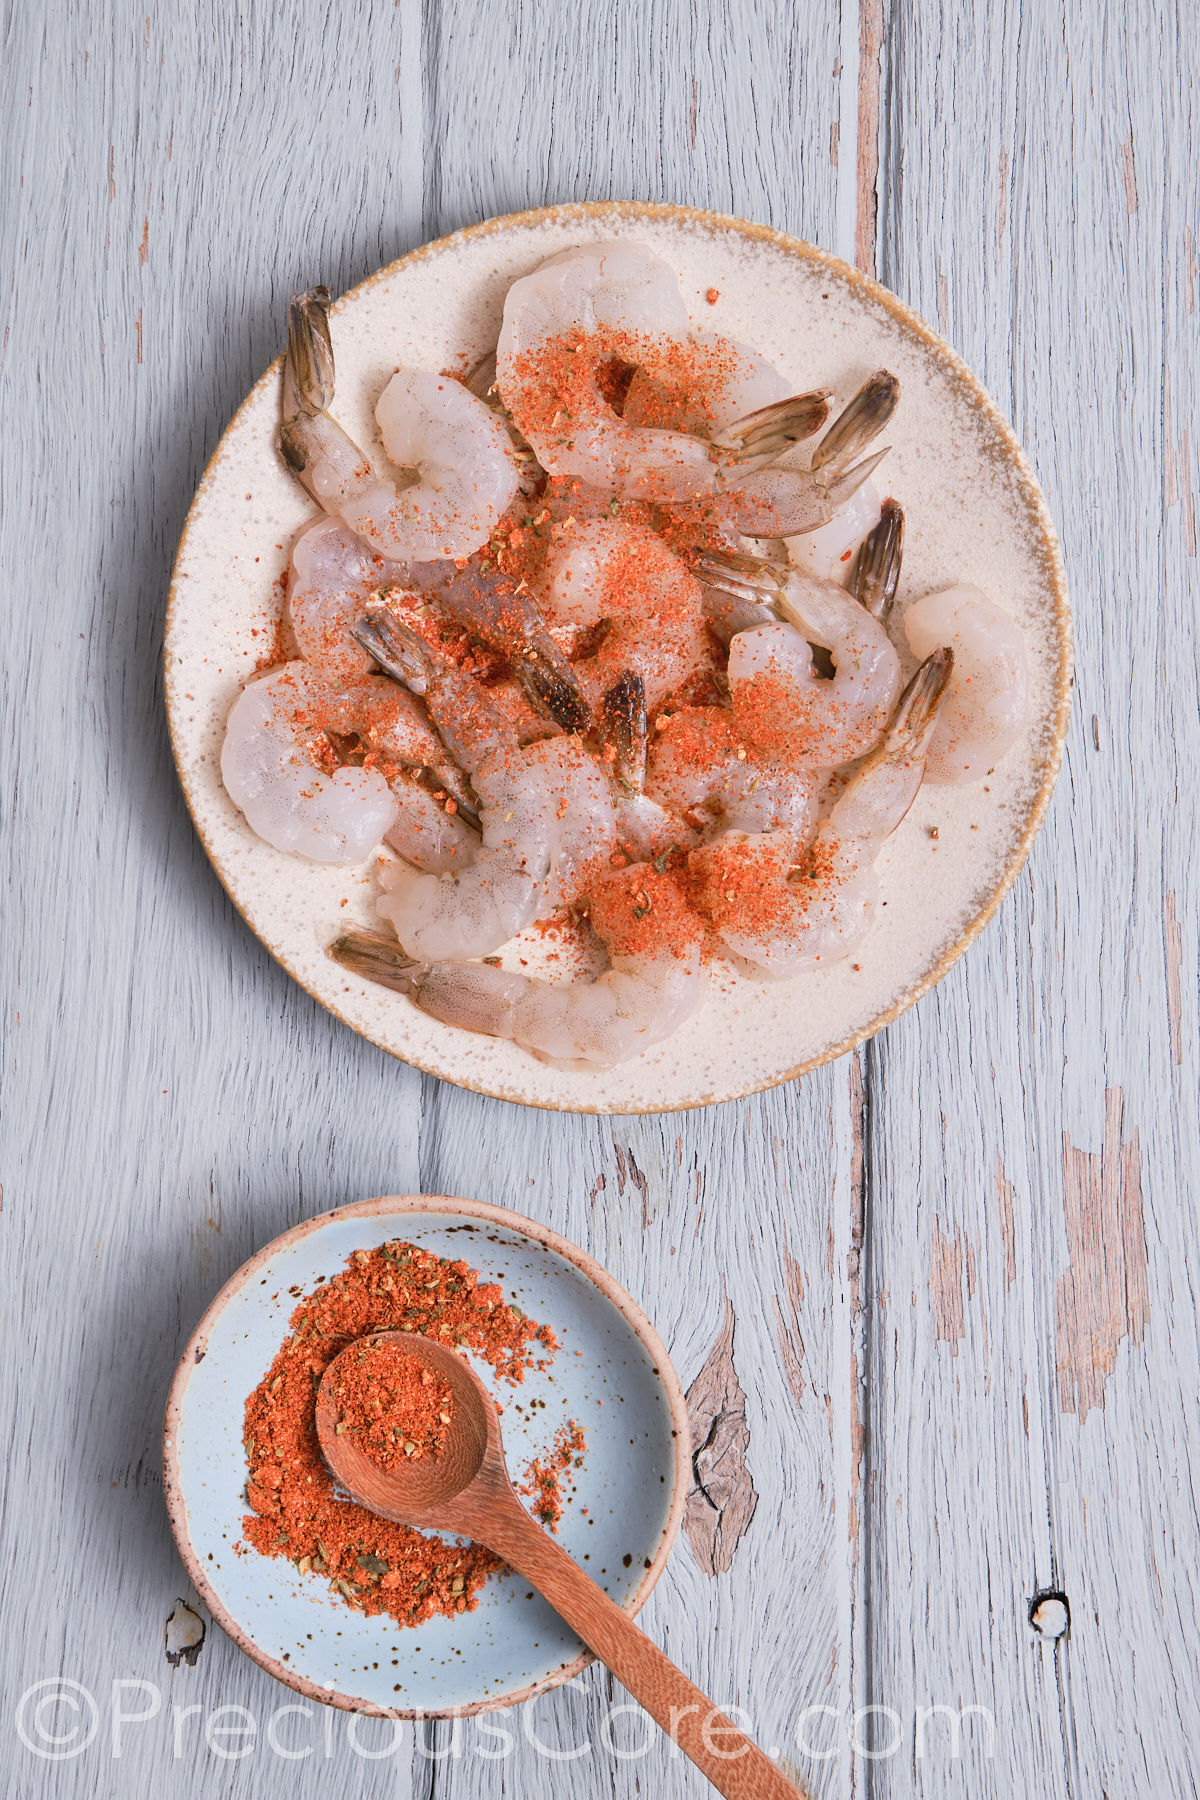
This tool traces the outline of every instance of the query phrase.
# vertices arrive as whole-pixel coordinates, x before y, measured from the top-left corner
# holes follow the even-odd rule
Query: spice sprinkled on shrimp
[[[466,377],[404,368],[385,385],[375,412],[384,452],[408,477],[382,472],[336,421],[329,294],[317,288],[291,302],[279,445],[289,469],[322,510],[296,537],[279,644],[299,653],[246,687],[229,716],[221,762],[227,789],[254,831],[278,848],[328,862],[361,863],[379,929],[345,931],[330,952],[350,974],[391,989],[441,1024],[504,1039],[561,1067],[594,1069],[634,1058],[685,1025],[704,1001],[710,960],[778,978],[826,968],[856,951],[870,929],[880,888],[875,864],[923,781],[978,781],[1022,731],[1028,703],[1024,648],[1016,624],[975,589],[959,587],[897,607],[906,517],[872,478],[887,449],[876,446],[900,399],[895,375],[852,368],[834,387],[794,382],[756,349],[708,329],[689,313],[675,269],[643,244],[626,238],[565,249],[510,285],[497,344]]]

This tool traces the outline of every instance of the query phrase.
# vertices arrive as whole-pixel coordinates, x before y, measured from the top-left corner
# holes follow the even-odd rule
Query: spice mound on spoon
[[[530,1582],[728,1800],[796,1800],[798,1791],[766,1755],[709,1700],[535,1522],[519,1500],[506,1468],[496,1403],[461,1355],[428,1337],[381,1331],[350,1344],[326,1368],[317,1393],[315,1422],[321,1448],[332,1474],[359,1504],[384,1517],[421,1528],[460,1533],[496,1552]],[[382,1378],[375,1390],[370,1371],[377,1366]]]

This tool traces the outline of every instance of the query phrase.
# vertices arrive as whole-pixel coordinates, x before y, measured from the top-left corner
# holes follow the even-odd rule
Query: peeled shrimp
[[[487,964],[454,961],[414,964],[397,955],[395,946],[366,934],[350,934],[331,946],[333,955],[343,965],[410,996],[421,1010],[450,1025],[519,1043],[543,1060],[570,1068],[608,1067],[625,1061],[672,1034],[702,1001],[708,983],[701,961],[703,926],[685,907],[672,881],[649,866],[637,866],[602,877],[592,888],[589,911],[594,932],[607,952],[608,965],[596,980],[552,983]],[[660,911],[670,923],[664,937],[648,949],[644,921]]]
[[[741,740],[728,708],[694,707],[663,716],[649,748],[646,790],[650,797],[671,808],[707,833],[734,830],[755,834],[784,828],[801,837],[813,824],[818,777],[810,768],[789,768],[757,757]]]
[[[389,565],[369,551],[355,533],[339,520],[323,517],[303,531],[293,546],[286,616],[301,657],[320,666],[323,674],[336,679],[349,679],[368,672],[372,660],[352,636],[352,628],[368,602],[389,579]]]
[[[734,832],[691,854],[688,865],[700,885],[698,904],[725,945],[763,975],[786,977],[836,962],[856,948],[871,927],[878,898],[878,880],[874,865],[885,841],[903,820],[921,784],[925,756],[937,723],[938,709],[954,660],[950,650],[934,651],[913,677],[879,746],[863,764],[798,858],[792,833],[780,830],[756,836]]]
[[[728,681],[734,720],[745,741],[784,765],[832,768],[865,755],[880,738],[893,709],[900,684],[900,661],[882,622],[841,586],[749,558],[707,559],[700,571],[711,586],[751,605],[768,603],[776,620],[738,631],[729,641]],[[813,644],[827,650],[835,668],[831,679],[818,675],[813,660]]]
[[[602,395],[594,346],[610,361],[619,348],[635,366],[654,341],[685,339],[700,359],[718,340],[690,337],[686,310],[673,270],[643,245],[622,241],[592,244],[557,254],[509,288],[497,350],[497,381],[503,401],[544,468],[553,475],[574,477],[602,491],[649,500],[685,500],[730,491],[731,499],[752,470],[772,460],[824,424],[828,410],[823,392],[761,404],[761,394],[776,390],[761,359],[730,346],[731,377],[720,376],[730,402],[722,408],[720,393],[714,396],[721,425],[698,436],[685,429],[660,429],[641,422],[649,395],[635,392],[633,419],[628,423]],[[553,343],[565,356],[580,356],[564,384],[546,376],[547,347]],[[751,416],[726,419],[725,414],[746,395],[756,400]]]
[[[416,370],[400,370],[386,386],[375,410],[384,450],[395,463],[417,473],[412,484],[399,487],[376,472],[367,457],[328,413],[334,390],[334,362],[328,320],[329,292],[319,287],[294,299],[290,307],[280,447],[289,466],[316,501],[389,559],[412,561],[465,557],[480,549],[516,494],[518,478],[508,433],[492,411],[454,378]]]
[[[954,671],[926,760],[927,779],[941,784],[968,784],[986,776],[1023,730],[1028,713],[1028,677],[1022,634],[1012,619],[976,587],[963,585],[920,598],[905,610],[904,624],[912,654],[923,657],[934,643],[950,644],[954,652]]]
[[[228,793],[257,834],[278,850],[299,853],[321,863],[359,863],[377,846],[398,818],[399,805],[381,771],[362,768],[339,768],[327,774],[316,766],[310,753],[313,740],[324,736],[305,721],[320,693],[320,683],[298,660],[246,685],[229,714],[221,756],[222,777]]]
[[[542,611],[554,626],[578,634],[604,624],[607,633],[593,654],[573,663],[574,677],[592,706],[628,670],[642,678],[646,705],[653,710],[667,693],[684,682],[709,654],[700,584],[650,527],[611,519],[579,523],[563,536],[548,560],[539,596]]]
[[[406,953],[422,961],[486,955],[517,934],[537,915],[561,835],[560,800],[550,772],[538,756],[539,744],[522,749],[509,722],[479,686],[382,607],[374,607],[360,624],[360,639],[388,672],[421,694],[447,748],[470,779],[477,800],[482,843],[472,863],[464,869],[436,876],[396,866],[383,868],[378,912],[393,925]]]

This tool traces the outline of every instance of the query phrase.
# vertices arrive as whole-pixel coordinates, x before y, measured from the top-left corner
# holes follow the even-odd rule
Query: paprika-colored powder
[[[485,1282],[463,1261],[450,1261],[398,1239],[373,1250],[354,1251],[341,1272],[302,1298],[290,1317],[290,1333],[245,1405],[244,1440],[250,1472],[245,1494],[252,1511],[243,1521],[245,1543],[262,1553],[291,1559],[301,1574],[321,1576],[351,1607],[368,1614],[386,1613],[403,1625],[474,1609],[486,1577],[504,1567],[497,1555],[475,1544],[460,1545],[425,1535],[337,1497],[315,1433],[315,1394],[328,1363],[352,1342],[378,1331],[414,1332],[478,1353],[508,1384],[521,1384],[527,1370],[545,1368],[558,1347],[554,1332],[506,1301],[498,1284]],[[557,1481],[563,1472],[552,1451],[541,1464]]]
[[[422,1361],[393,1342],[369,1342],[345,1355],[337,1370],[331,1396],[338,1408],[335,1433],[347,1436],[377,1466],[386,1471],[442,1453],[453,1414],[454,1402],[450,1386]]]

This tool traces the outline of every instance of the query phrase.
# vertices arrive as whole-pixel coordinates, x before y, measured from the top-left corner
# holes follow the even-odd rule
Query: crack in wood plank
[[[1171,1062],[1177,1066],[1182,1063],[1182,1027],[1180,975],[1182,958],[1182,943],[1177,911],[1177,896],[1172,889],[1164,894],[1163,918],[1165,946],[1167,1003]]]
[[[873,278],[876,274],[876,256],[878,205],[877,187],[879,160],[880,59],[883,31],[883,0],[861,0],[859,20],[859,64],[857,130],[857,188],[855,262],[859,269]]]
[[[733,1351],[736,1314],[726,1293],[723,1325],[703,1366],[688,1390],[687,1397],[695,1485],[689,1495],[684,1520],[684,1532],[697,1563],[710,1577],[727,1572],[756,1511],[758,1495],[745,1458],[751,1438],[745,1414],[745,1394],[736,1373]]]
[[[651,1219],[648,1196],[648,1178],[639,1166],[631,1150],[627,1150],[619,1145],[614,1145],[617,1167],[618,1197],[624,1194],[627,1184],[631,1183],[640,1192],[642,1203],[642,1224],[644,1229],[649,1226]]]
[[[1146,1243],[1144,1229],[1140,1142],[1136,1126],[1122,1144],[1124,1102],[1121,1088],[1107,1090],[1103,1144],[1100,1153],[1077,1150],[1064,1132],[1062,1157],[1063,1197],[1069,1265],[1056,1284],[1055,1303],[1059,1407],[1063,1413],[1077,1413],[1082,1423],[1092,1407],[1101,1407],[1122,1339],[1127,1336],[1135,1346],[1141,1343],[1149,1316]]]

